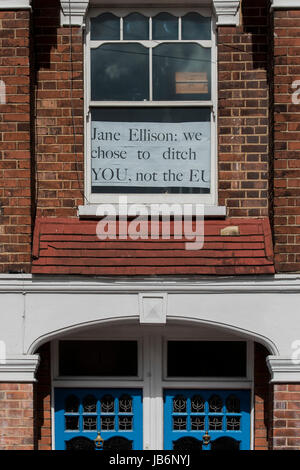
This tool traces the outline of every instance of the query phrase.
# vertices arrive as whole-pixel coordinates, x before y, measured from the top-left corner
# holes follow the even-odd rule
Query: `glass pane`
[[[133,429],[132,424],[133,426],[133,418],[130,416],[122,416],[120,417],[119,418],[119,430],[131,430]]]
[[[119,400],[119,412],[122,413],[131,413],[132,411],[132,398],[128,395],[122,395]]]
[[[97,411],[96,404],[96,399],[93,395],[89,395],[85,397],[83,401],[83,412],[86,413],[94,413]]]
[[[210,90],[211,86],[210,82],[211,58],[211,53],[210,49],[206,49],[197,44],[176,43],[170,44],[161,44],[153,49],[153,94],[154,100],[210,100],[211,94]]]
[[[95,18],[91,18],[91,40],[120,40],[120,19],[114,15],[110,13],[105,13]]]
[[[246,342],[204,341],[168,341],[167,372],[169,377],[246,377]],[[192,358],[199,358],[196,362]],[[178,353],[180,350],[180,356]]]
[[[102,416],[101,419],[101,430],[106,431],[110,430],[114,430],[115,426],[115,420],[114,416]]]
[[[61,341],[59,344],[59,367],[60,375],[73,376],[137,376],[138,359],[137,354],[137,341]]]
[[[209,194],[210,188],[211,148],[210,150],[211,133],[210,116],[211,112],[210,108],[187,107],[181,107],[136,107],[92,108],[91,113],[92,122],[91,137],[91,163],[92,193],[99,193],[110,192],[115,193],[200,193]],[[142,157],[150,154],[151,158]]]
[[[78,398],[74,395],[70,395],[66,398],[65,403],[65,412],[70,413],[77,413],[79,409],[79,402]]]
[[[110,395],[106,395],[102,398],[101,403],[101,412],[103,413],[107,413],[114,412],[114,398]]]
[[[236,416],[234,417],[228,417],[226,418],[227,430],[231,430],[238,431],[240,430],[240,417]]]
[[[191,429],[194,430],[205,430],[205,418],[203,417],[196,416],[192,416],[191,419]]]
[[[173,412],[176,413],[185,413],[186,411],[186,398],[183,396],[179,395],[175,397],[173,401]]]
[[[211,17],[204,17],[196,13],[189,13],[182,18],[182,40],[211,40]]]
[[[209,430],[222,430],[223,419],[222,416],[217,416],[219,417],[209,417]]]
[[[173,430],[186,430],[187,426],[187,421],[186,417],[182,417],[174,416],[173,419]]]
[[[69,431],[79,430],[79,417],[77,416],[65,416],[65,430],[71,430]]]
[[[157,40],[178,40],[178,18],[168,13],[160,13],[152,19],[152,39]]]
[[[149,22],[148,18],[140,14],[136,13],[133,13],[124,18],[123,23],[123,36],[124,40],[145,40],[149,39]]]
[[[96,431],[97,429],[97,417],[95,416],[90,417],[88,416],[84,416],[83,419],[83,430],[86,431]]]
[[[240,401],[236,396],[232,395],[228,397],[226,401],[226,408],[228,413],[239,413],[240,411]]]
[[[203,413],[205,405],[204,400],[201,396],[197,395],[195,396],[193,396],[191,400],[191,412],[196,413]]]
[[[118,44],[105,44],[96,49],[91,49],[91,69],[92,85],[91,100],[113,100],[130,101],[134,100],[139,101],[149,99],[149,54],[148,49],[139,44],[120,43]]]
[[[218,412],[222,412],[223,403],[221,398],[217,395],[215,395],[211,397],[209,401],[209,412],[215,413]]]

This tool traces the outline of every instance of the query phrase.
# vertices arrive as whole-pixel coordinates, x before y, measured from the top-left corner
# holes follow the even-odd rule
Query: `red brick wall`
[[[12,450],[16,449],[21,450],[32,450],[34,445],[33,412],[33,385],[29,383],[18,384],[16,383],[0,383],[0,450]]]
[[[31,181],[30,128],[30,79],[29,60],[30,52],[29,41],[30,23],[29,18],[31,14],[27,11],[0,11],[0,79],[6,84],[6,104],[0,104],[0,273],[7,272],[30,272],[31,214]]]
[[[274,400],[273,423],[273,450],[300,450],[300,384],[276,384],[274,387]]]
[[[271,408],[272,400],[270,386],[269,384],[270,378],[266,362],[266,358],[269,354],[265,347],[255,342],[254,367],[254,450],[269,450],[271,443],[271,437],[269,432],[271,419]]]
[[[274,54],[275,58],[274,83],[274,122],[275,126],[274,135],[274,144],[275,148],[274,163],[274,224],[276,263],[277,271],[300,271],[300,230],[299,226],[300,218],[300,104],[292,104],[292,93],[296,90],[291,87],[293,82],[300,79],[300,10],[294,11],[284,11],[280,10],[274,12]]]
[[[60,27],[60,0],[35,0],[33,12],[37,86],[36,119],[37,214],[44,216],[76,216],[78,205],[83,203],[83,96],[83,57],[82,30],[78,27]],[[71,79],[73,90],[73,99],[71,103]],[[72,118],[72,110],[73,106],[74,120]],[[76,135],[74,142],[74,130]]]
[[[269,111],[268,90],[268,23],[269,13],[267,0],[243,0],[241,26],[237,27],[219,27],[218,32],[218,66],[219,108],[218,113],[219,135],[219,205],[227,205],[229,216],[268,216],[268,160],[269,124],[268,115]]]
[[[35,427],[35,449],[42,450],[51,450],[52,441],[51,428],[51,378],[50,367],[51,363],[50,348],[50,344],[48,343],[40,348],[37,352],[40,356],[40,362],[36,377],[37,380],[34,387],[34,405]]]

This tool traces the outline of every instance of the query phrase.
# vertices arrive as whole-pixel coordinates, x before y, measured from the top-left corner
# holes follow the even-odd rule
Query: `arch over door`
[[[74,449],[83,446],[91,450],[99,431],[103,441],[102,449],[119,450],[129,449],[136,450],[142,450],[143,446],[142,403],[142,389],[103,389],[93,388],[89,389],[73,388],[56,388],[55,393],[55,446],[56,450]]]
[[[165,390],[164,395],[164,449],[169,450],[175,450],[181,445],[197,447],[203,450],[250,450],[250,390],[194,390],[178,389],[176,390]]]

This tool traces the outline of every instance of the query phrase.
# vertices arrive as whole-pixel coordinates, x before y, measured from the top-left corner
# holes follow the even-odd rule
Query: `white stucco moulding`
[[[31,7],[31,0],[0,0],[0,10],[5,9],[30,9]]]
[[[3,363],[0,363],[0,382],[27,382],[31,383],[36,381],[35,376],[40,360],[38,353],[33,355],[18,355],[10,357],[7,357]]]
[[[68,25],[77,25],[81,26],[84,24],[85,18],[89,4],[89,0],[70,0],[72,1],[66,0],[67,1],[61,0],[61,26]]]
[[[240,0],[199,0],[191,2],[191,8],[196,5],[198,8],[205,7],[212,7],[217,19],[217,26],[230,25],[237,26],[239,23]],[[84,24],[87,11],[90,6],[95,7],[103,7],[103,0],[61,0],[61,25],[77,25],[81,26]],[[175,6],[177,7],[184,6],[184,2],[180,0],[147,0],[142,2],[133,1],[129,3],[132,5],[137,4],[139,7],[144,6],[159,6],[162,8],[165,6]],[[123,0],[116,0],[112,2],[111,1],[112,7],[123,6],[127,6]]]
[[[269,371],[271,375],[271,383],[300,383],[300,364],[297,363],[290,358],[283,358],[279,356],[267,356],[267,364]]]
[[[300,9],[300,1],[298,0],[271,0],[272,3],[271,8],[272,9]]]

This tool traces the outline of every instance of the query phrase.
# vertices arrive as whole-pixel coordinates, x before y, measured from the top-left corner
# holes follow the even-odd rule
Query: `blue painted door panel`
[[[143,446],[142,401],[142,390],[138,389],[109,389],[87,388],[57,388],[55,391],[55,450],[65,450],[67,441],[75,437],[86,437],[93,440],[97,437],[97,432],[100,431],[101,436],[105,441],[115,436],[124,437],[132,442],[132,450],[142,450]]]
[[[164,449],[169,450],[174,449],[174,444],[181,438],[195,438],[202,442],[202,450],[210,450],[214,447],[213,442],[222,437],[230,438],[225,440],[236,443],[240,450],[250,450],[250,391],[246,390],[198,390],[172,389],[164,391]],[[203,438],[206,432],[210,437],[210,441],[208,445],[204,445]]]

